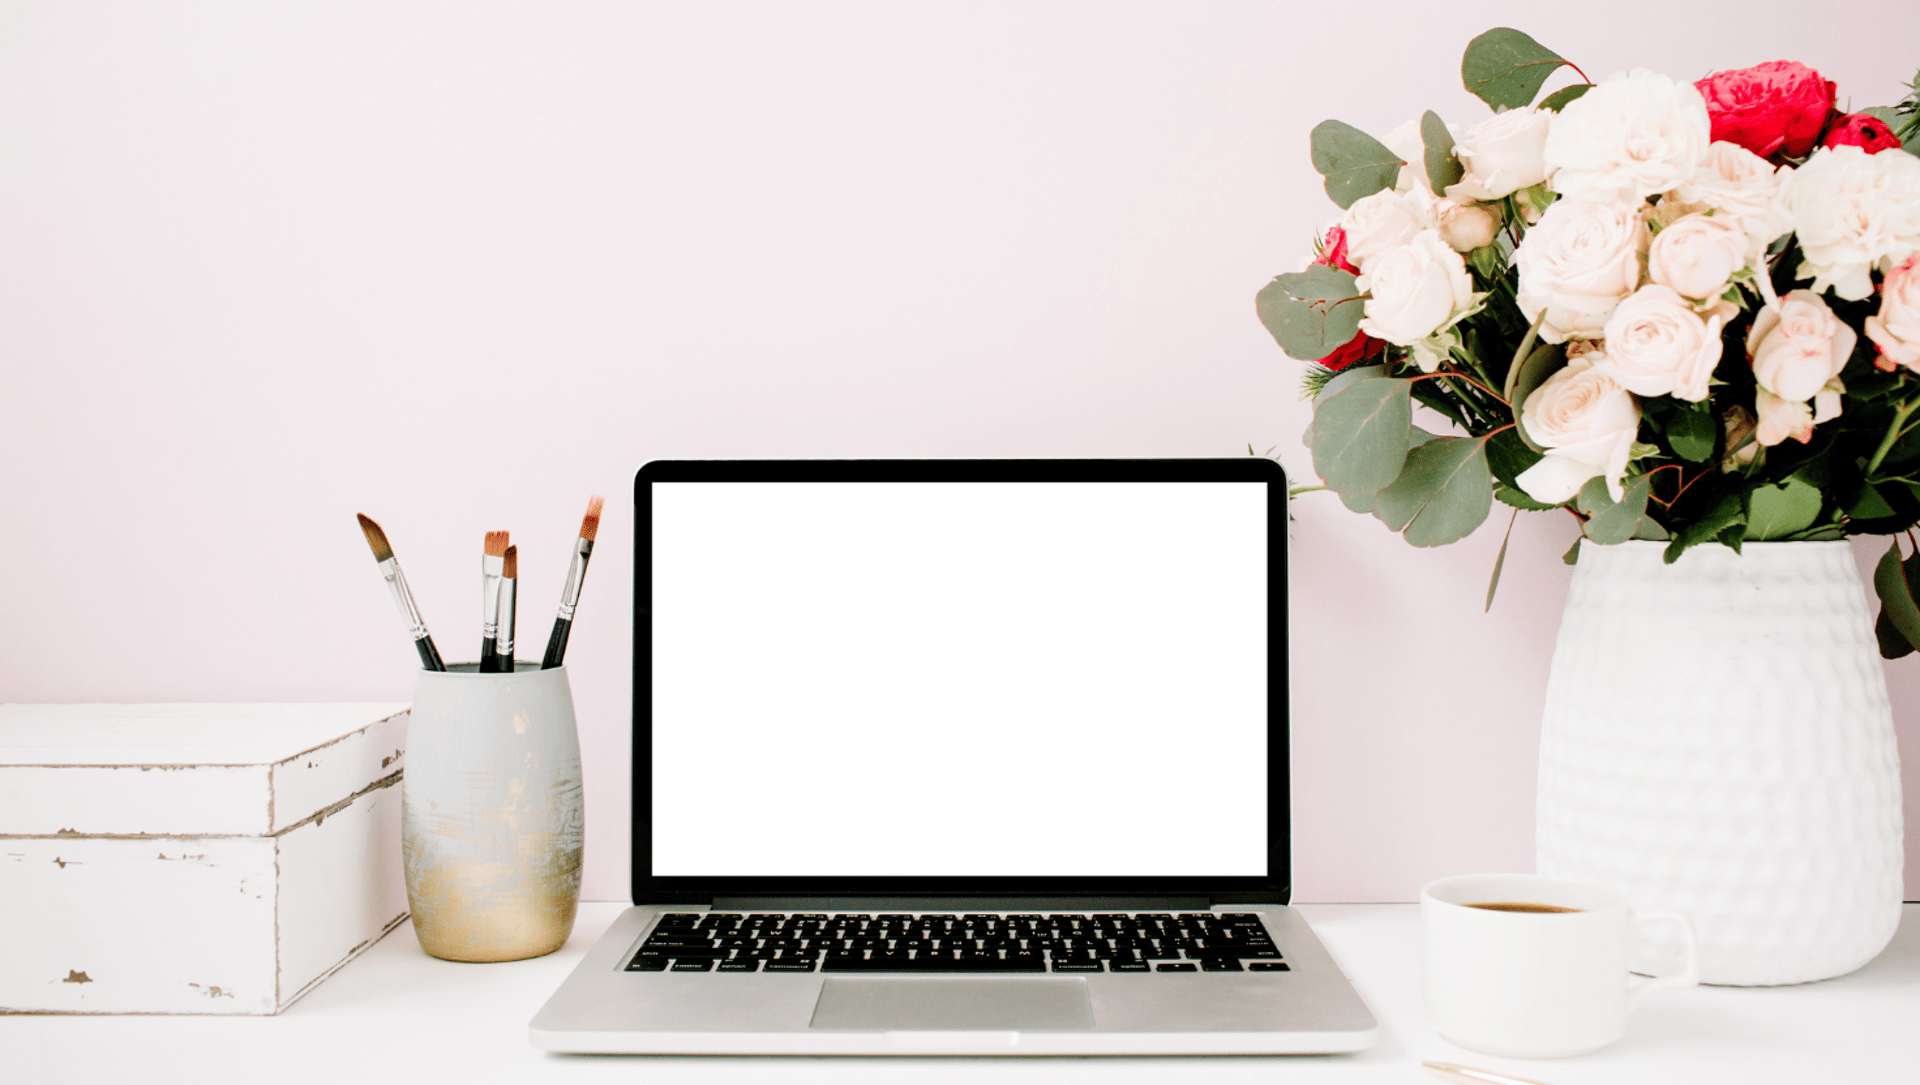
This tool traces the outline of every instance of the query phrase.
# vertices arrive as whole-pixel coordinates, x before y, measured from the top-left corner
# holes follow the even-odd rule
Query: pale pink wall
[[[587,492],[613,499],[570,656],[589,769],[589,897],[625,894],[628,478],[644,458],[701,456],[1230,455],[1271,445],[1303,472],[1296,374],[1251,316],[1254,289],[1297,264],[1316,225],[1332,215],[1306,159],[1307,129],[1332,115],[1379,133],[1429,107],[1468,123],[1484,109],[1458,88],[1458,52],[1481,28],[1520,24],[1599,75],[1636,64],[1683,76],[1790,55],[1822,68],[1859,105],[1889,102],[1920,59],[1920,13],[1910,5],[1574,5],[1288,4],[495,4],[17,3],[0,6],[0,626],[0,701],[405,699],[413,660],[350,515],[363,510],[386,525],[448,656],[472,655],[475,546],[485,528],[514,529],[536,639]],[[1495,529],[1440,552],[1415,551],[1321,495],[1295,510],[1298,881],[1302,900],[1406,899],[1431,874],[1529,864],[1536,719],[1572,526],[1551,516],[1521,520],[1494,615],[1479,614]],[[1891,667],[1912,765],[1920,666]]]

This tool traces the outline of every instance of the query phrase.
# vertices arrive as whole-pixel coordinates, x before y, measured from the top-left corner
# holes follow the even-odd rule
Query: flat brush
[[[542,669],[550,669],[562,665],[571,625],[580,596],[585,574],[592,550],[604,503],[604,497],[595,494],[591,498],[581,525],[563,592],[558,614],[542,662]]]
[[[500,669],[496,651],[501,590],[509,533],[505,531],[488,531],[485,537],[483,555],[483,637],[478,668],[481,673],[496,673]]]
[[[443,672],[446,668],[432,640],[386,537],[379,525],[363,514],[357,514],[361,528],[379,566],[381,573],[388,583],[413,639],[424,669]]]
[[[504,555],[500,602],[499,635],[497,648],[498,670],[507,673],[513,673],[515,669],[514,661],[516,620],[517,574],[517,546],[509,545]]]

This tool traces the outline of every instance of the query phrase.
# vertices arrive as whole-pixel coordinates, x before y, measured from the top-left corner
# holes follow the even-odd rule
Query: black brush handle
[[[445,671],[446,667],[430,636],[423,636],[415,641],[424,669],[431,671]]]
[[[571,624],[569,620],[559,617],[555,623],[543,658],[542,669],[550,669],[560,666],[564,656]]]
[[[497,651],[497,641],[495,637],[483,637],[478,667],[479,673],[497,673],[499,669]]]

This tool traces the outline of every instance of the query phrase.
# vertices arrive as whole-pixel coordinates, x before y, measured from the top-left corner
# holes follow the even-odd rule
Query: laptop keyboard
[[[949,914],[762,914],[709,912],[664,914],[625,970],[641,972],[1036,973],[1096,973],[1289,971],[1257,913]]]

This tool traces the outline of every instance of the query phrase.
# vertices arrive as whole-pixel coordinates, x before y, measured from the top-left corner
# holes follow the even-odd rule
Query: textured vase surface
[[[1733,985],[1791,984],[1838,976],[1859,968],[1886,947],[1900,918],[1903,849],[1897,752],[1883,670],[1851,547],[1845,542],[1747,543],[1741,555],[1713,543],[1689,549],[1673,566],[1662,563],[1664,544],[1638,541],[1615,546],[1582,545],[1556,644],[1544,710],[1537,812],[1537,868],[1543,874],[1616,885],[1639,907],[1682,911],[1697,928],[1703,982]],[[1633,970],[1660,975],[1672,969],[1678,946],[1649,939],[1632,956]]]
[[[579,893],[584,824],[580,761],[574,710],[565,668],[538,670],[538,664],[521,663],[515,673],[478,674],[469,663],[419,674],[413,706],[402,809],[404,868],[415,933],[426,952],[445,959],[480,962],[517,960],[550,953],[565,943],[574,925]]]

